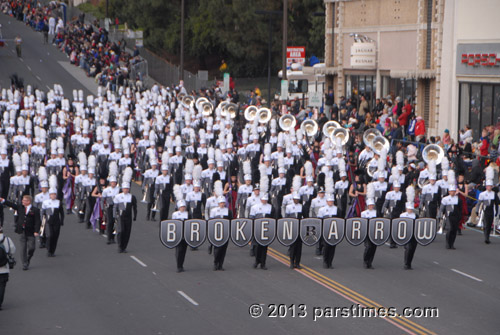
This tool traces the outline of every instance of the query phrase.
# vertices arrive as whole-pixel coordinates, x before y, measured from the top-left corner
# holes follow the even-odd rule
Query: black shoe
[[[26,265],[23,265],[23,269],[24,271],[28,270],[28,265],[24,264]]]
[[[448,249],[455,250],[456,250],[456,248],[452,246]]]
[[[67,210],[66,213],[67,215],[71,215],[72,214],[72,210]]]
[[[221,266],[219,266],[218,269],[220,271],[225,271],[225,269]]]
[[[330,264],[328,268],[330,269],[334,269],[335,268],[331,265]]]
[[[45,243],[41,243],[39,247],[40,248],[42,249],[47,247],[46,246]]]
[[[261,269],[263,270],[267,270],[267,267],[265,265],[261,265]]]
[[[462,236],[460,235],[462,235],[462,231],[460,228],[458,231],[458,235]]]
[[[258,263],[254,263],[253,266],[254,269],[256,269],[258,265]]]
[[[198,249],[198,247],[190,247],[191,251],[197,251]]]
[[[330,267],[328,265],[325,261],[323,264],[323,268],[327,269],[328,268]]]
[[[292,264],[291,263],[289,268],[291,269],[294,269],[294,265]]]
[[[211,244],[208,248],[208,253],[209,255],[212,254],[212,248]]]
[[[298,269],[303,269],[300,265],[299,263],[299,265],[295,265],[295,268]]]
[[[365,264],[365,269],[374,269],[374,267],[370,264]]]
[[[315,251],[315,255],[318,256],[320,256],[322,254],[321,249],[316,249]]]
[[[146,221],[150,221],[150,217],[148,214],[146,217]]]
[[[255,256],[255,253],[253,247],[251,247],[250,250],[250,256],[253,257]]]
[[[396,244],[392,244],[391,243],[390,248],[393,249],[397,248],[397,245]]]
[[[450,246],[448,245],[446,245],[446,249],[450,249]]]
[[[179,268],[177,269],[177,273],[180,273],[186,271],[182,268],[184,267]]]
[[[219,269],[217,265],[218,264],[214,264],[213,269],[213,271],[217,271]]]
[[[411,266],[407,265],[405,265],[404,268],[406,270],[413,270]]]
[[[108,245],[112,244],[112,241],[110,240],[108,240],[106,244]]]
[[[487,244],[490,244],[491,243],[490,240],[485,240],[486,245]]]

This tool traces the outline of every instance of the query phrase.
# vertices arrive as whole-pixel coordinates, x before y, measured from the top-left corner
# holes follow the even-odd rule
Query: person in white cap
[[[331,194],[330,194],[323,198],[325,199],[325,205],[320,208],[317,214],[317,217],[322,219],[329,218],[333,218],[338,217],[337,207],[334,205],[335,197]],[[332,246],[324,241],[323,242],[323,268],[333,269],[332,263],[335,255],[336,245]],[[324,192],[321,193],[324,194]]]
[[[170,175],[168,173],[168,164],[163,163],[161,167],[161,174],[156,177],[155,182],[155,201],[159,201],[160,213],[160,221],[168,219],[170,203],[171,196],[173,187],[170,179]]]
[[[114,234],[115,225],[114,210],[114,205],[113,200],[115,196],[119,193],[119,188],[117,182],[117,178],[115,175],[111,175],[108,177],[109,185],[102,191],[101,198],[103,203],[104,213],[104,219],[106,223],[106,227],[107,245],[115,243]]]
[[[442,217],[444,213],[446,218],[446,222],[449,228],[446,234],[446,249],[455,249],[454,244],[462,214],[462,203],[461,199],[457,196],[456,191],[456,186],[450,184],[448,189],[449,195],[443,198],[440,203],[439,213],[439,217]]]
[[[253,206],[250,211],[250,219],[267,218],[275,218],[274,208],[268,203],[269,198],[268,194],[261,194],[261,203]],[[255,258],[254,269],[260,264],[262,270],[267,270],[266,264],[267,252],[267,246],[262,246],[255,241],[254,241],[257,245],[255,253]]]
[[[428,179],[429,183],[425,185],[422,189],[421,196],[422,198],[420,202],[420,208],[423,212],[424,217],[435,218],[437,217],[438,205],[440,201],[441,197],[441,193],[437,184],[436,183],[436,174],[430,174]]]
[[[367,269],[373,269],[372,262],[373,262],[377,246],[367,237],[364,242],[365,246],[364,255],[363,254],[364,267]],[[375,209],[375,202],[373,198],[367,198],[367,204],[368,208],[361,213],[361,217],[368,219],[377,217],[377,212]]]
[[[244,217],[247,218],[249,217],[251,208],[254,205],[260,203],[260,186],[258,183],[254,185],[253,192],[251,196],[247,198],[246,204],[245,215]]]
[[[270,195],[272,200],[272,204],[277,220],[277,218],[281,217],[282,211],[278,210],[283,201],[284,194],[287,194],[290,188],[287,184],[286,172],[285,168],[281,167],[278,170],[278,177],[272,180],[271,184]]]
[[[400,190],[401,186],[398,180],[394,180],[393,185],[393,190],[386,193],[385,200],[382,207],[382,211],[383,217],[390,219],[399,218],[405,207],[405,202],[406,200],[404,194]],[[390,248],[398,248],[391,236],[390,241]]]
[[[50,199],[44,201],[42,205],[42,216],[45,216],[45,228],[47,239],[47,257],[53,257],[56,249],[60,232],[60,228],[64,225],[64,211],[63,202],[57,199],[57,189],[52,187],[49,191]]]
[[[483,217],[484,237],[484,241],[486,244],[490,244],[490,237],[492,226],[494,219],[495,215],[498,215],[498,206],[500,202],[497,193],[493,189],[493,179],[490,179],[488,175],[485,184],[485,191],[479,193],[478,202],[481,206],[482,203]],[[489,172],[490,167],[488,167],[486,172]]]
[[[49,188],[48,181],[44,180],[40,182],[41,192],[36,195],[34,199],[34,206],[39,209],[41,210],[42,209],[42,205],[45,200],[49,200],[50,198],[49,191],[48,193]],[[44,233],[40,235],[40,248],[45,248],[46,244],[46,236],[45,231]]]
[[[350,184],[347,179],[347,175],[345,170],[341,170],[339,173],[340,180],[335,183],[335,187],[336,203],[338,208],[339,216],[343,218],[346,216],[347,208],[348,193]]]
[[[232,215],[226,205],[226,200],[224,196],[219,196],[217,200],[218,206],[211,209],[209,219],[224,219],[231,220]],[[224,271],[223,265],[228,245],[227,241],[223,246],[217,247],[214,246],[214,268],[213,266],[214,271],[221,270],[219,271]]]
[[[114,216],[117,221],[117,227],[118,253],[125,253],[130,237],[132,225],[132,217],[134,222],[136,221],[137,215],[137,201],[135,196],[130,193],[130,181],[126,180],[122,183],[122,192],[118,194],[113,198],[114,208]]]
[[[177,273],[184,272],[183,266],[187,249],[187,244],[184,238],[182,238],[179,244],[176,248],[176,253]],[[182,220],[182,221],[190,219],[189,213],[186,209],[186,204],[184,200],[177,201],[177,206],[178,210],[172,213],[172,219],[175,220]]]
[[[245,184],[239,186],[238,189],[237,200],[238,218],[245,218],[245,214],[246,204],[248,198],[252,194],[253,188],[252,183],[252,179],[251,175],[247,174],[248,175],[244,175],[244,178]]]
[[[155,188],[155,180],[159,173],[158,168],[157,170],[158,165],[158,161],[154,158],[150,160],[151,168],[145,171],[143,175],[144,179],[143,178],[142,189],[143,193],[145,193],[145,201],[143,201],[147,203],[147,211],[146,220],[149,221],[151,217],[154,222],[156,213],[156,212],[151,210],[154,202]]]
[[[181,190],[184,195],[188,194],[190,192],[194,189],[193,182],[193,176],[190,174],[185,174],[184,179],[184,184],[181,185]],[[174,184],[178,184],[175,180],[174,183]]]
[[[300,204],[301,197],[298,192],[294,192],[292,198],[293,202],[287,205],[285,209],[285,218],[302,219],[303,215],[303,207],[301,203]],[[290,269],[296,268],[301,269],[300,262],[301,258],[302,246],[302,239],[298,238],[290,247]]]
[[[301,202],[304,208],[305,218],[309,213],[309,208],[310,210],[312,200],[316,195],[317,194],[316,189],[314,186],[314,179],[312,175],[306,177],[306,185],[303,186],[299,188],[298,193],[299,194],[301,198]]]
[[[405,245],[404,264],[404,270],[412,270],[412,262],[418,243],[413,235],[409,242]],[[405,203],[406,212],[401,213],[400,218],[407,218],[415,220],[417,216],[414,212],[414,206],[415,206],[413,201]]]
[[[185,195],[185,199],[191,218],[196,219],[203,219],[203,209],[206,203],[206,198],[205,194],[201,190],[201,184],[199,180],[195,180],[193,183],[193,190]]]

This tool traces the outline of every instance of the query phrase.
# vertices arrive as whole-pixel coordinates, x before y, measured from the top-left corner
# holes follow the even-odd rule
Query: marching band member
[[[261,203],[253,206],[250,211],[250,219],[267,218],[274,218],[275,216],[273,207],[268,203],[268,198],[269,200],[268,194],[262,194],[260,200],[261,198]],[[255,258],[254,269],[260,264],[262,270],[267,270],[266,264],[267,250],[267,246],[262,246],[258,244],[255,253]]]
[[[245,218],[245,213],[246,203],[248,198],[252,194],[253,188],[251,184],[252,183],[252,179],[250,174],[245,174],[244,177],[244,184],[239,186],[238,189],[237,205],[238,209],[238,217],[241,218]],[[243,163],[246,164],[247,162]]]
[[[193,191],[187,193],[185,199],[188,209],[191,218],[196,219],[203,219],[203,211],[202,206],[204,209],[206,202],[206,198],[205,194],[201,192],[201,184],[199,180],[195,180],[193,183]]]
[[[486,190],[480,193],[478,198],[478,202],[482,205],[482,210],[483,214],[482,218],[483,224],[485,243],[490,245],[490,235],[495,215],[498,215],[498,206],[500,202],[496,191],[493,190],[493,186],[494,170],[492,166],[488,166],[485,171],[486,179],[485,184]]]
[[[456,194],[456,185],[450,183],[448,189],[449,195],[443,198],[441,202],[440,210],[439,210],[441,218],[442,214],[446,215],[446,220],[448,224],[449,229],[446,235],[446,249],[455,249],[454,244],[458,229],[458,228],[462,213],[462,202]]]
[[[184,272],[183,266],[187,249],[187,243],[183,237],[180,242],[176,248],[176,252],[175,256],[176,256],[177,269],[177,273]],[[172,219],[176,220],[180,220],[184,221],[189,219],[189,213],[186,209],[186,204],[184,200],[178,200],[177,205],[178,211],[172,212]]]
[[[251,207],[255,205],[256,204],[260,203],[260,186],[258,183],[254,186],[252,195],[247,198],[246,203],[245,215],[243,216],[246,218],[248,218],[250,214]]]
[[[437,218],[438,205],[440,201],[441,195],[438,185],[436,185],[436,176],[433,172],[428,176],[429,183],[425,185],[422,189],[422,193],[421,194],[422,198],[420,204],[420,208],[423,212],[425,217],[433,218]]]
[[[392,185],[394,190],[387,192],[384,203],[382,207],[382,212],[384,217],[391,219],[398,218],[404,210],[405,206],[405,198],[403,194],[400,190],[401,184],[400,186],[399,180],[394,180]],[[390,248],[398,248],[391,236],[390,241]]]
[[[95,176],[96,168],[96,161],[95,156],[91,155],[88,158],[88,177],[83,179],[83,184],[82,182],[83,189],[83,193],[84,193],[83,197],[85,200],[85,209],[83,221],[86,225],[87,230],[92,228],[91,219],[95,204],[96,200],[92,195],[92,191],[97,184],[97,181]]]
[[[117,221],[117,227],[118,253],[126,253],[126,250],[130,237],[132,225],[132,217],[134,222],[136,221],[137,213],[137,201],[135,196],[130,193],[130,189],[133,172],[131,168],[127,168],[124,173],[122,187],[122,192],[118,194],[113,198],[114,216]]]
[[[298,192],[294,192],[293,197],[293,203],[287,204],[285,211],[285,218],[289,218],[302,219],[303,206],[298,202],[302,199]],[[292,269],[296,268],[299,269],[303,268],[300,265],[301,256],[302,248],[302,239],[298,238],[290,247],[290,268]]]
[[[415,205],[414,204],[414,200],[415,192],[414,187],[410,185],[406,190],[407,201],[405,205],[406,211],[402,213],[399,217],[402,218],[417,219],[417,215],[414,212]],[[404,264],[404,270],[413,270],[411,265],[414,255],[416,249],[418,244],[414,236],[413,235],[409,242],[405,245]]]
[[[46,176],[47,178],[46,172],[44,167],[40,167],[39,170],[39,178],[43,178],[40,182],[41,192],[36,195],[34,199],[34,206],[39,209],[40,209],[40,213],[41,211],[43,202],[46,200],[50,199],[49,192],[48,194],[49,186]],[[46,244],[46,237],[45,233],[41,234],[40,235],[40,248],[45,248]]]
[[[162,161],[161,174],[156,177],[155,182],[155,201],[159,201],[160,213],[160,221],[168,219],[169,209],[170,205],[170,201],[172,190],[172,186],[168,172],[168,165],[163,158]]]
[[[114,211],[114,205],[113,200],[115,196],[119,194],[119,189],[117,181],[118,168],[116,162],[111,162],[109,169],[109,176],[108,178],[109,184],[102,192],[101,198],[103,203],[104,212],[104,216],[106,224],[107,245],[111,244],[116,243],[114,237],[115,224]]]
[[[64,225],[64,211],[63,202],[57,198],[57,188],[51,187],[49,191],[50,199],[44,201],[42,205],[42,216],[45,216],[45,227],[47,239],[47,257],[53,257],[56,249],[60,232],[60,228]]]
[[[151,216],[152,221],[155,221],[156,212],[152,211],[152,207],[154,202],[155,196],[155,178],[160,174],[157,168],[158,164],[156,157],[151,157],[150,162],[151,168],[145,171],[143,175],[144,179],[142,185],[143,192],[146,192],[147,212],[146,220],[149,221]]]
[[[320,208],[318,212],[317,217],[323,219],[327,218],[338,217],[337,208],[334,204],[335,198],[331,193],[326,196],[326,205]],[[323,241],[323,268],[333,269],[332,263],[335,255],[336,246],[332,246]]]
[[[325,189],[324,187],[320,187],[318,191],[317,195],[318,196],[313,199],[312,198],[311,205],[309,211],[309,216],[307,216],[311,218],[315,218],[319,217],[318,214],[321,208],[327,205],[327,197],[325,197]]]
[[[338,160],[338,167],[340,180],[335,183],[335,194],[336,194],[339,217],[344,218],[346,217],[347,207],[347,202],[349,187],[349,182],[347,179],[347,174],[345,168],[345,162],[343,158]]]
[[[210,215],[210,219],[231,219],[232,215],[226,205],[226,200],[224,196],[220,196],[218,199],[218,207],[211,208]],[[214,247],[214,271],[221,270],[219,271],[224,271],[223,265],[228,245],[227,241],[223,246],[219,247]]]
[[[361,217],[364,218],[369,219],[377,217],[377,212],[375,209],[375,204],[374,197],[376,192],[373,183],[369,183],[367,187],[367,203],[368,209],[367,209],[361,213]],[[368,237],[364,240],[365,247],[363,259],[364,263],[364,267],[367,269],[374,269],[372,265],[377,247]]]

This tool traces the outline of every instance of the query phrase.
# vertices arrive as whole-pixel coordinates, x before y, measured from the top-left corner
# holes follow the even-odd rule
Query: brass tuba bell
[[[341,126],[338,122],[334,121],[329,121],[325,123],[322,129],[323,135],[326,137],[331,138],[332,136],[333,131],[338,128],[341,128]]]
[[[226,117],[229,113],[230,118],[233,119],[236,117],[238,109],[237,105],[233,103],[225,103],[223,106],[221,102],[221,108],[222,108],[221,112],[221,116]]]
[[[429,163],[429,161],[435,161],[435,164],[438,165],[440,164],[444,157],[444,150],[439,146],[435,144],[430,144],[425,146],[422,152],[422,156],[423,160],[427,163]]]
[[[313,137],[317,134],[318,130],[318,125],[316,121],[311,119],[309,119],[302,122],[300,127],[303,133],[307,135],[309,137]]]
[[[193,107],[194,105],[195,100],[193,96],[189,95],[187,95],[182,98],[182,103],[188,107]]]
[[[245,119],[250,122],[254,120],[257,116],[259,110],[258,107],[254,106],[255,105],[250,105],[245,109],[244,114]]]
[[[380,155],[384,148],[387,153],[389,150],[390,145],[388,139],[383,136],[377,136],[373,139],[372,144],[372,146],[371,147],[376,154]]]
[[[282,116],[281,116],[279,120],[279,124],[280,128],[284,131],[288,131],[293,128],[294,128],[296,124],[296,120],[294,116],[290,114],[286,114]]]
[[[332,143],[336,143],[336,139],[339,138],[341,141],[342,146],[343,146],[348,142],[349,138],[349,132],[347,129],[340,127],[342,128],[336,128],[333,132],[331,137]]]
[[[378,136],[382,136],[381,132],[378,129],[374,128],[369,128],[371,129],[367,129],[363,134],[363,141],[366,146],[372,148],[373,140]]]
[[[258,111],[258,119],[259,123],[263,123],[264,124],[269,122],[272,116],[272,113],[270,109],[266,108],[259,108]]]

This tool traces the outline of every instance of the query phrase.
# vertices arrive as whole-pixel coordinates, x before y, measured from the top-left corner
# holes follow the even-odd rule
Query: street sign
[[[305,47],[301,46],[302,47],[287,47],[287,67],[290,67],[292,63],[297,63],[303,65],[304,65],[305,61],[306,51],[305,52]]]
[[[307,95],[309,95],[308,104],[308,106],[315,107],[321,107],[322,105],[322,96],[321,92],[311,92]]]

